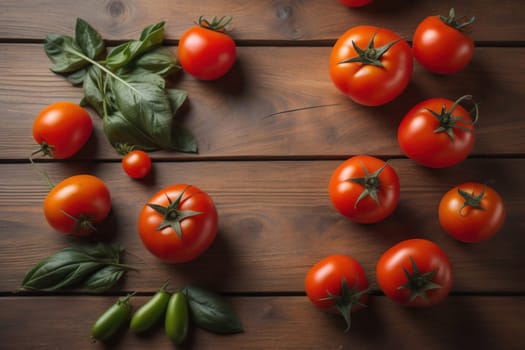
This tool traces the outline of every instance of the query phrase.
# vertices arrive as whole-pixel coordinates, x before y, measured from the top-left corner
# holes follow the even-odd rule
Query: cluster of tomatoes
[[[169,263],[177,263],[190,261],[202,254],[213,242],[217,233],[218,217],[213,201],[209,195],[194,186],[183,184],[169,185],[153,195],[143,207],[138,219],[138,230],[145,247],[158,258]],[[97,225],[107,217],[111,210],[111,197],[107,185],[95,175],[83,174],[69,177],[54,185],[45,173],[51,190],[46,197],[43,205],[45,217],[52,228],[64,234],[79,236],[89,236],[95,233]],[[178,48],[179,61],[184,71],[200,80],[214,80],[220,78],[230,70],[236,58],[236,46],[232,38],[224,32],[231,20],[230,17],[213,18],[212,22],[201,17],[196,25],[188,29],[181,37]],[[45,108],[38,114],[33,123],[33,137],[40,146],[31,156],[31,161],[38,153],[58,159],[66,159],[77,153],[87,142],[93,130],[93,124],[89,113],[79,105],[71,102],[64,101],[51,104]],[[131,178],[142,179],[150,173],[153,163],[147,153],[130,145],[116,145],[119,152],[124,155],[121,163],[123,169]]]
[[[378,106],[390,102],[403,92],[411,80],[414,57],[425,69],[437,74],[452,74],[466,67],[472,58],[474,50],[473,41],[464,29],[475,19],[458,24],[453,8],[448,17],[438,16],[427,17],[416,27],[411,48],[406,41],[390,30],[373,26],[356,26],[344,33],[333,46],[330,58],[330,76],[335,86],[352,100],[366,106]],[[401,149],[409,158],[426,167],[443,168],[457,164],[467,158],[474,146],[474,125],[478,117],[478,105],[467,95],[453,101],[443,98],[431,98],[416,105],[406,114],[399,125],[397,138]],[[376,266],[376,279],[379,287],[387,297],[404,306],[427,307],[441,302],[451,290],[453,275],[450,261],[445,252],[433,242],[425,239],[409,239],[396,244],[381,255]],[[387,161],[365,155],[357,155],[346,160],[335,169],[329,183],[329,196],[336,210],[349,219],[362,224],[376,223],[388,217],[397,207],[400,196],[400,186],[397,174]],[[496,191],[485,184],[469,182],[454,187],[443,196],[439,204],[439,221],[443,229],[457,240],[470,243],[483,241],[495,235],[505,222],[505,209],[502,199]],[[366,305],[370,287],[364,270],[354,258],[344,255],[330,255],[315,264],[307,273],[305,281],[306,293],[312,303],[321,309],[341,313],[350,328],[350,313]],[[356,7],[367,5],[372,0],[339,0],[345,5]],[[463,104],[470,101],[473,107],[469,112]]]

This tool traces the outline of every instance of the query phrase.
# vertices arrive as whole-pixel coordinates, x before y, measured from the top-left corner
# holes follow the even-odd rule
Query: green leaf
[[[198,147],[197,142],[194,136],[187,128],[177,125],[173,128],[173,137],[172,135],[173,143],[173,148],[179,152],[196,153],[198,152]]]
[[[157,74],[163,77],[165,77],[172,73],[181,69],[182,68],[178,65],[178,61],[174,54],[168,49],[163,47],[158,47],[147,52],[142,55],[134,61],[135,67],[141,68],[151,73]]]
[[[170,103],[164,88],[164,81],[160,76],[142,71],[138,73],[134,71],[130,74],[120,76],[126,80],[121,80],[112,78],[108,80],[109,86],[115,98],[115,103],[121,113],[132,124],[143,132],[151,140],[159,147],[165,149],[172,149],[172,127],[173,117],[171,112]]]
[[[110,144],[115,145],[119,143],[126,143],[132,145],[136,148],[148,151],[152,151],[159,148],[151,137],[143,132],[142,130],[133,124],[118,111],[115,111],[110,114],[106,115],[103,120],[103,130]]]
[[[72,52],[82,52],[82,50],[72,37],[68,36],[53,34],[48,34],[44,41],[44,49],[47,55],[54,65],[50,68],[53,72],[61,74],[74,72],[90,64],[90,62]]]
[[[181,107],[187,99],[188,95],[186,91],[178,89],[168,89],[167,92],[171,110],[174,115],[176,114],[176,113]]]
[[[126,271],[117,266],[110,265],[104,267],[100,269],[90,276],[83,282],[83,286],[94,291],[103,291],[108,289],[114,286],[118,282],[125,272]]]
[[[106,65],[110,70],[114,71],[125,66],[143,53],[161,44],[164,37],[164,22],[160,22],[160,23],[146,27],[141,34],[140,40],[136,41],[130,41],[122,44],[114,48],[109,54],[106,60]]]
[[[83,101],[87,104],[94,108],[101,117],[104,117],[104,105],[105,97],[103,91],[103,85],[101,72],[99,68],[95,66],[88,67],[88,69],[83,81],[84,98]]]
[[[103,40],[101,36],[95,29],[82,19],[77,18],[75,33],[75,39],[78,45],[82,50],[85,55],[92,59],[95,59],[105,53],[105,45]]]
[[[102,243],[96,244],[83,244],[65,248],[50,256],[43,259],[39,262],[27,272],[22,282],[21,289],[51,291],[64,289],[81,285],[86,281],[91,281],[88,285],[95,285],[97,290],[107,289],[115,284],[122,276],[124,272],[133,268],[119,264],[121,249]],[[106,269],[107,266],[111,266],[115,269]],[[117,274],[117,269],[123,273]]]
[[[226,334],[243,332],[243,328],[240,320],[235,312],[227,301],[219,295],[215,293],[202,288],[192,286],[188,286],[182,290],[187,296],[192,321],[198,326],[209,331],[221,334]]]
[[[73,85],[79,85],[83,84],[84,79],[87,73],[87,69],[86,68],[82,68],[77,71],[70,74],[66,76],[66,79]]]

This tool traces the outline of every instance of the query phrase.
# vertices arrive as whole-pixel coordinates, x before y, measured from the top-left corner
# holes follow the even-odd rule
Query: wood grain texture
[[[458,16],[477,16],[472,35],[476,41],[489,42],[499,41],[524,43],[525,24],[517,14],[525,12],[525,2],[510,0],[499,0],[496,6],[493,0],[465,0],[461,1],[405,0],[376,1],[370,6],[360,9],[348,9],[336,1],[294,0],[197,0],[162,1],[120,0],[86,1],[52,0],[39,1],[37,7],[33,0],[3,0],[0,15],[0,39],[42,40],[49,33],[73,33],[75,19],[80,16],[100,31],[104,38],[111,40],[132,39],[138,37],[143,27],[162,20],[167,21],[166,38],[175,42],[200,15],[213,16],[231,15],[234,19],[231,35],[238,41],[319,41],[332,42],[350,27],[362,24],[378,25],[394,30],[410,41],[414,31],[421,19],[431,15],[447,15],[450,8],[455,7]]]
[[[352,328],[348,334],[343,332],[344,327],[342,318],[316,310],[304,296],[267,298],[263,297],[236,297],[230,299],[245,328],[245,333],[227,336],[218,336],[199,329],[192,329],[186,342],[176,349],[295,349],[299,350],[314,349],[416,349],[422,346],[429,350],[462,350],[477,344],[479,349],[522,350],[525,346],[521,317],[525,310],[525,297],[450,297],[437,308],[429,309],[404,309],[383,297],[371,297],[369,308],[353,314]],[[57,297],[16,297],[0,298],[0,307],[3,311],[0,315],[0,333],[3,349],[68,349],[71,344],[75,344],[75,349],[102,349],[108,347],[98,343],[92,343],[89,337],[91,325],[98,316],[115,301],[117,297],[94,297],[80,296],[67,298]],[[124,332],[111,344],[111,349],[174,349],[160,327],[143,336],[137,336],[129,332]],[[148,297],[133,297],[132,302],[135,307],[142,305]]]
[[[189,100],[178,117],[195,134],[199,147],[199,155],[159,152],[152,154],[156,158],[173,159],[211,157],[312,157],[343,157],[350,154],[401,155],[396,136],[398,124],[411,107],[422,100],[433,97],[457,98],[466,94],[472,94],[480,104],[480,119],[476,127],[477,141],[472,155],[525,155],[525,119],[516,117],[522,115],[522,105],[515,102],[525,100],[525,70],[507,70],[500,67],[520,66],[525,60],[525,48],[478,48],[474,60],[466,70],[455,75],[444,77],[432,75],[416,65],[412,83],[401,97],[382,107],[370,108],[357,105],[337,91],[329,78],[327,62],[330,52],[328,47],[241,47],[236,64],[228,75],[216,82],[201,82],[181,73],[170,83],[174,86],[189,91]],[[31,132],[32,121],[40,110],[49,104],[58,100],[80,101],[82,89],[73,87],[61,77],[49,71],[49,62],[40,44],[0,44],[0,82],[0,110],[10,126],[0,128],[0,158],[5,159],[26,159],[35,148]],[[85,148],[77,155],[76,159],[115,159],[119,156],[108,144],[102,131],[100,118],[92,111],[95,128],[93,136]]]
[[[372,225],[358,225],[344,218],[332,208],[327,192],[327,185],[332,172],[340,161],[191,162],[155,163],[153,176],[145,182],[133,181],[125,176],[118,163],[81,163],[37,164],[57,182],[68,175],[83,173],[95,174],[106,182],[112,195],[113,210],[109,218],[99,229],[99,236],[127,248],[126,261],[140,268],[140,273],[130,273],[119,289],[152,292],[159,282],[169,278],[176,283],[193,283],[206,285],[223,292],[302,292],[306,271],[317,261],[329,254],[340,253],[352,255],[362,263],[375,290],[375,265],[381,253],[400,240],[417,237],[433,240],[445,250],[450,257],[455,273],[454,292],[525,293],[525,280],[521,278],[525,259],[523,252],[525,248],[525,223],[522,219],[525,191],[521,178],[525,170],[525,160],[470,160],[456,167],[434,171],[420,167],[408,160],[390,160],[401,181],[401,201],[393,215],[383,222]],[[162,263],[147,252],[140,241],[136,228],[138,214],[151,195],[161,188],[174,183],[189,183],[201,188],[213,197],[219,213],[219,231],[217,240],[201,258],[187,264],[171,265]],[[0,290],[14,291],[19,285],[25,272],[40,259],[75,241],[52,230],[43,217],[41,206],[47,192],[46,182],[27,164],[5,164],[0,179],[0,221],[2,236],[0,248]],[[474,245],[461,244],[444,233],[437,220],[437,206],[442,195],[453,186],[468,181],[486,182],[496,188],[505,200],[508,212],[506,224],[499,234],[490,241]]]

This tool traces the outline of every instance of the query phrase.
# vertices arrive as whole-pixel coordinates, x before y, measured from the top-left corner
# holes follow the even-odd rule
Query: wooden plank
[[[365,153],[381,155],[401,155],[396,136],[398,124],[406,112],[416,103],[426,98],[443,97],[454,99],[466,94],[473,94],[480,103],[481,116],[477,128],[477,139],[473,155],[523,155],[525,151],[525,119],[517,117],[522,114],[521,105],[513,101],[525,101],[525,71],[500,68],[521,65],[525,58],[525,48],[478,48],[473,62],[465,71],[449,77],[432,76],[417,65],[412,83],[402,96],[386,106],[374,108],[362,107],[352,102],[336,90],[328,76],[327,58],[331,49],[327,47],[241,47],[235,68],[224,79],[214,82],[203,83],[181,73],[172,84],[189,92],[189,102],[179,116],[187,127],[195,133],[200,149],[199,155],[187,155],[164,152],[155,152],[154,157],[163,158],[291,156],[341,157],[350,154]],[[47,105],[58,100],[80,101],[81,89],[73,87],[61,77],[55,75],[48,70],[50,64],[40,45],[0,44],[0,82],[0,109],[10,128],[0,128],[0,157],[4,159],[26,159],[36,146],[31,135],[32,121],[38,112]],[[77,155],[77,159],[114,159],[119,156],[108,144],[102,131],[100,118],[93,113],[95,131],[86,148]]]
[[[124,260],[140,269],[140,273],[130,273],[118,289],[153,292],[159,282],[169,278],[176,285],[194,283],[206,285],[223,292],[275,292],[286,291],[303,292],[304,275],[314,263],[326,255],[340,253],[352,255],[363,264],[369,279],[375,290],[375,265],[380,255],[393,244],[408,238],[421,237],[435,241],[448,253],[455,271],[454,292],[525,293],[525,280],[521,278],[525,259],[523,252],[525,246],[523,213],[525,190],[521,176],[525,171],[525,159],[487,159],[469,160],[451,169],[433,170],[420,167],[408,160],[390,160],[401,180],[401,202],[393,215],[383,222],[372,225],[361,225],[348,221],[332,208],[327,192],[327,185],[332,172],[340,161],[243,161],[154,163],[154,175],[145,182],[131,180],[125,176],[118,163],[77,163],[37,164],[56,182],[69,175],[85,172],[97,175],[107,183],[112,195],[113,210],[111,216],[99,229],[100,236],[107,236],[107,240],[123,245],[129,251]],[[19,285],[25,272],[40,259],[76,241],[51,230],[43,216],[41,206],[48,190],[45,181],[27,164],[3,164],[0,179],[0,229],[2,236],[0,243],[0,291],[14,291]],[[137,216],[149,197],[163,187],[175,183],[190,183],[208,192],[216,203],[220,218],[218,238],[202,257],[190,263],[178,265],[164,264],[149,254],[143,247],[137,233]],[[490,241],[474,245],[460,244],[444,233],[437,220],[437,206],[442,195],[450,188],[466,181],[486,182],[496,188],[505,200],[508,212],[506,224],[500,233]]]
[[[202,0],[198,1],[184,0],[175,3],[160,0],[148,1],[125,1],[115,0],[91,2],[62,0],[58,1],[40,1],[37,7],[32,0],[3,0],[0,13],[0,39],[17,40],[41,40],[49,33],[71,34],[74,30],[74,20],[79,16],[86,20],[101,32],[104,38],[114,40],[136,38],[145,26],[163,20],[167,21],[166,36],[169,40],[177,40],[181,35],[200,15],[213,16],[231,15],[235,18],[231,33],[236,40],[274,40],[310,41],[314,40],[333,41],[351,26],[362,24],[380,25],[399,32],[404,38],[411,39],[415,28],[422,19],[431,15],[446,15],[451,7],[455,6],[458,16],[477,16],[472,35],[475,40],[488,42],[501,41],[522,41],[525,25],[517,14],[525,12],[525,4],[520,0],[499,0],[496,7],[494,0],[441,1],[437,3],[432,0],[411,1],[407,0],[387,1],[377,1],[368,7],[360,9],[348,9],[336,1],[245,1],[241,0],[233,1]]]
[[[361,349],[424,348],[429,350],[448,349],[466,349],[475,345],[481,349],[495,349],[518,350],[525,348],[524,323],[522,315],[525,310],[525,297],[450,297],[437,307],[429,309],[407,309],[396,305],[384,297],[372,297],[369,308],[353,314],[352,328],[348,334],[343,332],[344,325],[341,317],[320,312],[311,305],[305,296],[292,297],[238,297],[230,299],[245,328],[244,333],[234,335],[218,336],[199,329],[193,329],[182,348],[195,349],[340,349],[357,348]],[[97,349],[106,347],[89,339],[91,325],[98,316],[115,301],[117,297],[81,297],[1,297],[0,332],[3,349],[38,348],[65,348],[65,344],[75,344],[75,349]],[[147,335],[139,336],[124,331],[111,345],[114,349],[173,348],[160,326]],[[135,297],[132,301],[136,308],[143,303],[148,297]]]

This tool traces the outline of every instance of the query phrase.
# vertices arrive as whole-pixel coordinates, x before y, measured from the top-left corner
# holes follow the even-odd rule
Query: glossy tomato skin
[[[473,243],[483,241],[492,237],[499,232],[505,221],[506,215],[506,209],[502,198],[494,189],[484,184],[473,182],[468,182],[451,188],[441,199],[438,210],[439,221],[443,229],[454,238],[465,243]],[[466,205],[466,199],[461,195],[459,190],[474,196],[481,196],[479,203],[480,208],[470,205]]]
[[[440,303],[449,293],[452,287],[452,282],[453,276],[451,264],[449,258],[441,248],[433,242],[425,239],[408,239],[393,246],[383,253],[377,263],[376,270],[376,278],[380,288],[387,297],[400,305],[414,307],[427,307]],[[405,269],[410,273],[414,272],[411,259],[415,262],[417,268],[421,274],[436,272],[430,281],[437,284],[441,287],[426,290],[426,298],[419,296],[411,301],[411,294],[409,289],[400,287],[407,284],[408,280],[404,270]]]
[[[152,196],[140,212],[138,224],[138,230],[143,244],[154,256],[168,263],[181,263],[193,260],[200,256],[212,243],[216,237],[218,224],[218,215],[212,198],[205,192],[194,186],[185,184],[175,184],[164,188]],[[177,210],[184,211],[193,211],[199,214],[183,219],[180,223],[182,237],[171,227],[166,227],[160,230],[158,229],[165,217],[147,204],[153,204],[167,207],[182,194]]]
[[[339,2],[349,7],[361,7],[369,4],[372,3],[373,0],[339,0]]]
[[[129,177],[136,179],[140,179],[145,177],[151,171],[152,163],[151,159],[147,153],[141,150],[132,150],[131,152],[127,153],[124,157],[121,162],[123,169]]]
[[[39,112],[33,123],[32,131],[34,140],[39,144],[49,146],[49,149],[43,149],[44,153],[50,153],[50,155],[57,159],[69,158],[81,149],[88,140],[92,132],[93,128],[92,120],[88,112],[77,104],[66,101],[51,104]]]
[[[406,41],[390,30],[373,26],[357,26],[350,29],[339,38],[332,49],[330,59],[330,75],[333,82],[338,89],[357,103],[368,106],[377,106],[385,104],[393,100],[403,92],[411,80],[413,68],[413,61],[411,48]],[[375,33],[374,47],[381,47],[395,41],[397,42],[385,52],[380,59],[382,67],[356,62],[341,63],[340,62],[359,56],[351,42],[355,42],[359,48],[366,48]]]
[[[230,70],[234,63],[236,58],[236,45],[232,38],[227,34],[200,26],[196,25],[189,29],[181,36],[178,47],[178,55],[179,61],[184,71],[200,80],[215,80],[223,76]]]
[[[467,66],[473,57],[474,51],[474,44],[472,39],[468,34],[453,27],[447,24],[438,16],[431,16],[424,19],[417,27],[413,37],[413,52],[414,56],[419,63],[428,70],[434,73],[441,74],[450,74],[458,72]]]
[[[79,226],[79,222],[74,219],[87,219],[90,225],[94,225],[99,223],[109,215],[111,208],[111,200],[110,193],[105,183],[100,179],[94,176],[85,174],[68,177],[53,187],[46,197],[43,204],[44,213],[47,221],[54,229],[62,233],[78,236],[88,236],[95,232],[89,227]]]
[[[475,141],[475,136],[472,116],[466,109],[459,105],[454,109],[453,116],[459,117],[465,120],[456,122],[457,128],[452,128],[454,135],[453,139],[445,132],[435,132],[440,126],[440,121],[429,110],[429,109],[439,114],[444,105],[448,111],[455,102],[448,99],[440,98],[433,98],[420,102],[409,111],[402,120],[398,128],[398,132],[397,136],[400,147],[407,156],[422,165],[433,168],[442,168],[451,166],[459,163],[466,159],[473,149]]]
[[[382,160],[374,157],[363,155],[359,155],[350,158],[343,162],[334,170],[329,183],[329,195],[332,203],[339,213],[348,218],[356,222],[366,224],[375,223],[385,219],[395,210],[399,201],[400,193],[400,187],[398,175],[393,168]],[[361,178],[366,175],[363,167],[365,167],[369,173],[373,173],[384,167],[378,176],[380,184],[377,193],[379,206],[370,195],[358,200],[358,198],[365,189],[361,184],[348,180],[354,178]]]
[[[333,254],[322,259],[308,270],[305,280],[305,291],[310,301],[318,308],[331,312],[337,312],[334,307],[335,303],[333,299],[325,299],[330,295],[341,295],[342,279],[344,278],[347,284],[350,288],[355,287],[357,291],[366,291],[369,287],[368,280],[362,266],[353,258],[349,256],[340,254]],[[359,300],[363,305],[367,305],[368,293],[363,293]],[[356,311],[362,308],[362,305],[356,304],[352,306],[352,311]]]

